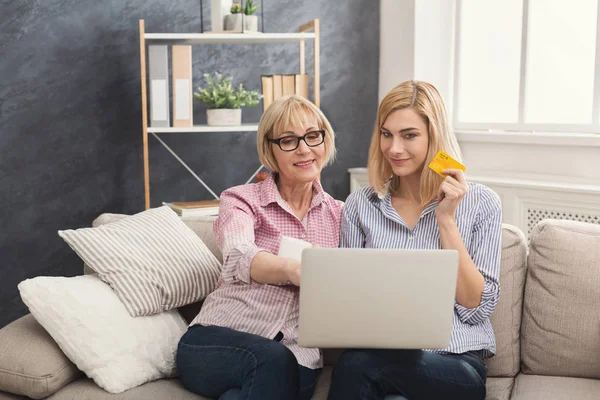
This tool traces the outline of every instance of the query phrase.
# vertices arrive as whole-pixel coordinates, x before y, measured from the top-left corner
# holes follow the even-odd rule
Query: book
[[[282,95],[291,95],[295,93],[295,75],[282,75]]]
[[[308,100],[308,75],[306,74],[296,74],[295,77],[295,94],[304,97]]]
[[[169,96],[168,63],[168,46],[164,45],[148,45],[148,67],[149,91],[150,127],[170,127]]]
[[[218,216],[219,212],[218,207],[209,207],[211,208],[197,209],[178,210],[174,209],[174,210],[179,216],[184,217],[201,217],[214,216]]]
[[[261,83],[263,99],[263,113],[273,102],[273,76],[269,75],[262,75],[261,78]]]
[[[213,200],[208,200],[189,202],[172,202],[173,205],[179,207],[183,209],[191,209],[211,207],[218,207],[220,204],[220,200],[215,199]]]
[[[193,123],[192,71],[192,45],[172,45],[172,69],[173,91],[173,127],[192,127]]]
[[[273,75],[273,101],[275,101],[282,97],[283,91],[283,76],[281,75]]]
[[[168,206],[180,216],[183,217],[215,216],[218,215],[219,210],[218,199],[216,202],[212,202],[212,206],[210,202],[175,202],[169,203],[163,202],[163,206],[164,205]]]

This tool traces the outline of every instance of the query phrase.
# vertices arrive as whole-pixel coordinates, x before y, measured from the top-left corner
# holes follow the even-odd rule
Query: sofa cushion
[[[0,390],[26,396],[35,399],[45,398],[57,391],[70,382],[81,376],[81,372],[77,368],[63,353],[53,339],[39,323],[29,314],[11,323],[0,330]]]
[[[522,349],[523,373],[539,375],[550,375],[589,378],[600,378],[600,226],[576,221],[542,220],[532,231],[530,252],[528,258],[528,271],[525,291],[521,341]]]
[[[511,399],[511,394],[513,389],[514,383],[515,378],[512,377],[508,378],[499,377],[499,378],[488,377],[486,381],[486,396],[485,400],[507,400]]]
[[[167,377],[172,377],[176,374],[175,357],[178,342],[187,329],[187,324],[179,314],[174,310],[143,317],[131,317],[112,289],[95,275],[86,275],[69,278],[61,277],[38,277],[21,282],[18,286],[22,299],[38,322],[45,328],[66,355],[72,361],[101,387],[110,393],[119,393],[147,382]]]
[[[22,396],[9,393],[0,391],[0,400],[27,400],[30,398],[28,397]]]
[[[523,233],[517,228],[507,224],[503,224],[501,261],[500,272],[500,286],[501,294],[495,310],[491,317],[491,322],[493,326],[496,340],[496,356],[486,361],[488,368],[488,377],[515,377],[520,369],[520,333],[523,293],[527,266],[526,264],[527,250],[526,239]]]
[[[77,400],[81,399],[90,400],[181,400],[208,400],[208,398],[194,394],[183,387],[178,379],[164,379],[147,383],[117,395],[108,393],[100,388],[90,379],[82,378],[70,384],[46,400]]]
[[[516,378],[511,400],[596,400],[600,398],[600,381],[591,379],[575,378],[551,376],[543,376],[520,374]]]
[[[213,232],[213,224],[217,217],[215,216],[205,216],[203,217],[181,217],[181,220],[198,236],[218,260],[222,263],[222,254],[217,244],[216,238]]]
[[[108,393],[97,386],[92,380],[83,378],[76,381],[70,384],[54,395],[46,400],[73,400],[77,399],[96,400],[138,400],[157,399],[180,400],[209,400],[207,397],[200,396],[188,391],[183,387],[178,379],[165,379],[148,383],[127,391],[118,395]],[[332,368],[330,367],[324,367],[320,373],[312,400],[326,400],[330,385]]]
[[[326,400],[331,383],[332,367],[328,366],[324,366],[319,375],[313,396],[311,400]]]
[[[98,273],[99,277],[113,288],[131,316],[150,315],[195,302],[207,296],[213,289],[220,274],[220,264],[203,242],[180,219],[169,207],[165,206],[145,211],[112,223],[93,228],[59,231],[59,235],[72,247],[88,266]]]

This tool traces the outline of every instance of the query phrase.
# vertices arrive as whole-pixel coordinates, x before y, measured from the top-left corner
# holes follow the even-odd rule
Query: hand
[[[447,175],[440,185],[437,195],[437,199],[439,204],[436,210],[436,217],[439,223],[441,219],[454,219],[456,209],[468,191],[466,180],[462,171],[458,169],[446,169],[441,172]]]
[[[289,281],[296,286],[300,286],[301,272],[301,264],[299,261],[289,258],[288,257],[287,262],[285,269],[285,273]]]
[[[285,272],[288,280],[293,284],[300,287],[301,271],[301,262],[294,259],[286,259],[287,263],[285,267]],[[313,244],[312,247],[315,248],[320,248],[319,244]]]

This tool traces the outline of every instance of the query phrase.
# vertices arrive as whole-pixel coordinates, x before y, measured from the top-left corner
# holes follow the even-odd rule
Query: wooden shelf
[[[178,43],[183,44],[217,44],[221,43],[238,44],[281,43],[299,43],[304,40],[316,39],[315,33],[309,32],[302,32],[298,33],[196,33],[183,33],[179,34],[169,33],[145,33],[144,37],[146,41],[159,42],[163,42],[166,44]]]
[[[140,18],[139,23],[140,57],[140,78],[141,86],[142,130],[144,173],[144,187],[145,209],[150,208],[150,182],[148,136],[153,136],[179,163],[185,167],[200,184],[210,192],[213,197],[218,199],[218,195],[179,157],[159,135],[163,133],[255,132],[259,129],[257,124],[244,124],[237,126],[219,126],[197,125],[190,127],[148,127],[148,93],[147,89],[148,79],[146,52],[148,45],[203,44],[266,44],[289,43],[299,45],[299,74],[306,74],[306,41],[313,41],[313,60],[314,64],[313,75],[314,104],[320,108],[320,23],[318,19],[312,20],[298,27],[298,32],[286,33],[263,33],[259,32],[243,33],[146,33],[144,20]],[[246,183],[252,182],[253,177],[263,168],[262,164],[254,173]]]
[[[258,130],[258,124],[243,124],[238,126],[218,126],[200,125],[196,125],[192,127],[148,127],[147,129],[148,133],[197,133],[220,132],[254,132]]]

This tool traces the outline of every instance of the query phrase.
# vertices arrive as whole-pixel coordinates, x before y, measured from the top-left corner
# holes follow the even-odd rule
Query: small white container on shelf
[[[258,30],[258,17],[254,15],[247,15],[240,13],[235,14],[229,14],[225,16],[224,24],[225,32],[230,33],[234,33],[251,32],[256,33]],[[242,24],[245,27],[242,30]]]
[[[211,22],[211,26],[212,32],[217,33],[224,31],[224,22],[225,16],[229,14],[233,1],[231,0],[211,0],[210,4]]]
[[[207,124],[210,126],[237,126],[241,125],[241,109],[207,109]]]

